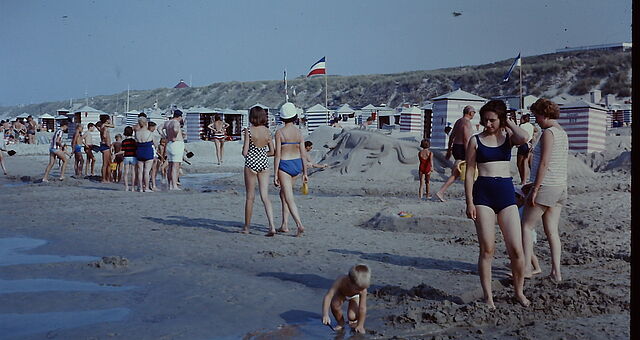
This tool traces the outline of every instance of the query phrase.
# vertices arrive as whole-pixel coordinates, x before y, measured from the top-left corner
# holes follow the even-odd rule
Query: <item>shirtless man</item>
[[[56,158],[59,158],[62,162],[60,174],[60,180],[64,180],[64,175],[67,162],[67,158],[65,154],[62,150],[63,146],[64,146],[62,138],[64,133],[66,133],[68,129],[68,123],[62,122],[59,129],[55,132],[52,138],[49,150],[49,162],[46,168],[45,173],[43,177],[43,182],[49,182],[48,178],[51,170],[55,163]]]
[[[93,154],[94,150],[93,149],[94,146],[92,134],[96,129],[94,123],[89,123],[87,126],[87,131],[83,134],[84,144],[84,150],[87,156],[87,160],[86,165],[85,174],[88,175],[94,176],[95,162],[95,157]]]
[[[98,149],[102,154],[102,167],[101,171],[102,179],[101,183],[109,183],[110,181],[111,146],[111,141],[109,129],[115,127],[112,124],[109,116],[102,116],[96,126],[100,132],[100,145]]]
[[[472,126],[471,121],[477,111],[470,105],[464,107],[463,112],[463,117],[457,120],[454,125],[449,138],[448,148],[445,156],[448,160],[452,154],[455,160],[452,169],[452,173],[451,175],[435,195],[440,201],[445,202],[444,193],[447,189],[456,179],[460,174],[458,170],[458,165],[460,162],[465,160],[465,150],[472,133]]]
[[[184,150],[184,140],[180,124],[183,120],[181,110],[175,110],[172,118],[164,123],[162,128],[165,132],[167,141],[166,152],[167,159],[169,163],[167,171],[168,183],[169,190],[181,190],[178,186],[178,177],[181,163],[183,158]]]

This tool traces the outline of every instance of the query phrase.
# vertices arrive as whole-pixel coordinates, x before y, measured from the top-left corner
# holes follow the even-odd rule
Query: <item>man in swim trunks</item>
[[[100,132],[100,145],[98,149],[102,154],[102,161],[103,159],[101,175],[102,173],[102,183],[110,183],[110,174],[111,152],[111,142],[109,130],[110,128],[114,128],[115,126],[111,124],[111,120],[108,115],[100,116],[100,121],[96,125],[96,126]]]
[[[181,123],[183,122],[182,113],[180,110],[175,110],[172,118],[164,123],[162,128],[165,132],[167,141],[166,150],[166,154],[169,165],[167,171],[168,182],[169,190],[181,190],[178,186],[178,176],[184,152],[184,140],[181,128]]]
[[[26,130],[27,132],[27,140],[28,144],[36,144],[36,135],[37,125],[32,116],[30,114],[27,118]]]
[[[446,154],[446,158],[449,159],[452,154],[454,157],[454,162],[451,175],[435,195],[440,201],[444,202],[444,193],[447,189],[456,179],[460,174],[458,170],[458,166],[460,162],[465,160],[465,149],[472,134],[472,126],[471,122],[476,112],[472,106],[469,105],[464,107],[463,112],[463,116],[456,121],[454,125],[449,138],[448,149]]]

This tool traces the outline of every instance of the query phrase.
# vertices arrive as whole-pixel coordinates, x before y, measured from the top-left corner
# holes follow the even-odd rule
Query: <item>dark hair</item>
[[[123,133],[125,136],[129,137],[133,136],[133,128],[130,126],[126,126]]]
[[[521,123],[528,122],[530,121],[530,115],[528,114],[523,114],[521,117]]]
[[[268,120],[266,111],[262,108],[258,106],[255,106],[250,109],[249,116],[249,120],[252,125],[257,126],[266,126]]]
[[[424,148],[428,148],[430,147],[430,143],[429,139],[423,139],[420,144],[421,147]]]
[[[285,123],[289,123],[294,122],[298,119],[298,115],[297,114],[292,117],[290,118],[282,118],[281,120]]]
[[[103,123],[110,119],[110,116],[108,115],[100,115],[99,119],[101,123],[102,121]]]
[[[214,121],[221,121],[221,115],[219,114],[215,114],[214,117]]]
[[[304,144],[305,147],[310,147],[314,144],[310,141],[305,141]]]
[[[88,123],[87,126],[89,128],[95,126],[95,124],[93,123]]]
[[[144,112],[140,112],[138,115],[138,117],[143,117],[147,118],[147,116]]]
[[[158,125],[154,122],[150,121],[148,123],[148,127],[154,127]]]
[[[507,122],[507,111],[506,104],[501,100],[491,100],[481,107],[480,112],[480,124],[485,127],[486,121],[485,115],[489,112],[493,112],[497,115],[500,122],[500,127],[505,127]]]
[[[368,117],[366,121],[369,122],[369,121],[373,121],[375,119],[371,116],[369,117]]]
[[[60,127],[64,126],[68,126],[69,125],[68,121],[64,120],[60,123]]]
[[[99,121],[95,123],[95,125],[98,129],[99,128],[103,125],[103,122],[101,121]]]
[[[557,104],[550,100],[541,98],[536,101],[536,102],[532,104],[530,108],[533,113],[543,116],[550,119],[558,119],[560,114],[559,108]]]

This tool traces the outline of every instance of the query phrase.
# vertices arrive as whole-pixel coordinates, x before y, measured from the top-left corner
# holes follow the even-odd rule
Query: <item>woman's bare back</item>
[[[271,134],[269,130],[265,127],[263,126],[259,126],[257,127],[250,127],[251,140],[256,147],[264,147],[268,145],[271,140]]]

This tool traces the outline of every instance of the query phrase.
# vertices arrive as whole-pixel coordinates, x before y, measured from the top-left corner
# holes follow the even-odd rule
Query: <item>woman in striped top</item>
[[[543,130],[540,140],[534,149],[530,178],[531,183],[524,187],[522,191],[528,192],[522,223],[523,232],[522,234],[526,265],[525,276],[531,276],[531,270],[530,266],[533,249],[533,242],[532,231],[541,217],[544,228],[550,246],[552,261],[552,266],[550,278],[557,282],[561,280],[560,266],[561,246],[558,229],[558,225],[561,211],[567,197],[567,169],[568,141],[567,134],[557,121],[560,113],[558,105],[548,99],[540,99],[531,106],[531,110],[534,114],[537,122]]]

